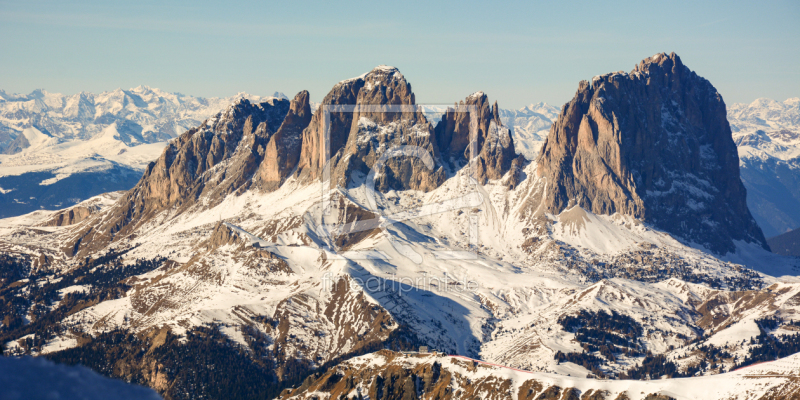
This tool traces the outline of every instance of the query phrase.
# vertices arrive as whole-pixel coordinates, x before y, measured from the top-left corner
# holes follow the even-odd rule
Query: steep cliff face
[[[258,186],[265,190],[274,190],[281,186],[284,182],[293,172],[299,161],[302,148],[302,138],[303,130],[310,124],[312,113],[309,102],[309,93],[304,90],[296,95],[291,104],[284,120],[267,145],[264,160],[260,165],[255,179]]]
[[[359,91],[364,85],[364,77],[359,77],[340,82],[325,96],[318,110],[314,115],[309,126],[303,131],[302,140],[302,148],[297,173],[301,179],[308,181],[322,178],[324,165],[329,157],[344,146],[347,141],[353,119],[353,114],[349,112],[329,112],[327,122],[323,111],[325,107],[342,106],[355,104]],[[325,124],[328,124],[326,137]]]
[[[200,127],[188,131],[172,141],[157,160],[149,165],[138,184],[132,189],[106,214],[99,216],[95,223],[89,223],[66,243],[64,250],[68,255],[87,254],[102,248],[119,236],[130,234],[151,216],[170,207],[183,208],[191,206],[202,196],[206,198],[209,205],[215,204],[228,195],[248,188],[252,183],[252,179],[264,158],[267,146],[274,133],[280,128],[290,108],[290,101],[277,98],[260,104],[251,104],[247,99],[242,99],[203,123]]]
[[[420,157],[393,152],[415,148],[428,155],[431,161],[438,160],[438,149],[433,140],[433,127],[415,106],[415,98],[410,85],[400,71],[393,67],[379,66],[366,74],[337,84],[326,97],[303,136],[303,150],[298,171],[299,177],[309,180],[324,178],[323,169],[328,158],[329,162],[331,185],[361,184],[374,166],[376,186],[379,190],[398,189],[415,189],[427,191],[438,187],[446,177],[440,165],[426,165]],[[326,114],[329,119],[329,129],[325,132]]]
[[[595,77],[591,82],[582,81],[573,100],[566,104],[551,130],[538,160],[537,174],[546,179],[549,189],[544,201],[547,211],[556,214],[576,204],[597,214],[623,213],[644,220],[663,230],[722,254],[735,251],[734,240],[753,242],[767,248],[765,238],[747,208],[745,188],[740,180],[737,152],[726,116],[726,108],[721,96],[709,82],[684,66],[677,55],[661,53],[644,60],[630,73],[618,72]]]
[[[458,109],[448,109],[440,122],[436,125],[436,140],[442,152],[443,159],[457,164],[463,164],[472,157],[476,158],[475,171],[476,177],[481,183],[485,183],[488,179],[500,179],[511,167],[511,163],[517,156],[509,129],[502,124],[497,101],[491,106],[487,95],[482,92],[476,92],[457,104]],[[476,129],[475,148],[470,148],[470,125],[473,113],[475,119]],[[474,113],[460,111],[467,108],[474,108]]]
[[[416,105],[414,93],[403,75],[395,67],[379,66],[366,74],[337,84],[322,102],[322,106],[303,135],[303,148],[298,169],[299,176],[307,180],[322,178],[326,155],[330,160],[331,185],[359,184],[358,176],[367,176],[375,166],[376,187],[380,190],[399,190],[412,189],[428,191],[440,186],[446,178],[443,164],[448,163],[455,169],[462,167],[471,155],[476,157],[475,172],[481,182],[491,179],[498,179],[511,169],[511,163],[516,156],[510,131],[501,123],[497,104],[491,105],[486,95],[481,92],[474,93],[459,105],[474,106],[477,111],[475,125],[477,145],[473,153],[468,147],[470,140],[470,113],[449,109],[435,129]],[[324,129],[326,106],[329,111],[327,140]],[[424,153],[433,164],[428,165],[418,156]],[[341,105],[354,106],[346,112],[337,111]],[[403,154],[391,153],[404,149],[410,152]],[[417,149],[419,153],[411,154],[411,149]]]

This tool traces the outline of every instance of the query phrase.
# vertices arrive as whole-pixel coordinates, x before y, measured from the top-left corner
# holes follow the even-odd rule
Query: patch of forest
[[[32,272],[25,266],[30,265],[28,260],[8,255],[0,255],[0,276],[7,277],[11,284],[0,287],[0,315],[4,315],[0,335],[0,346],[11,340],[34,333],[34,338],[27,338],[21,345],[25,353],[39,350],[46,342],[72,328],[63,322],[64,318],[85,308],[103,301],[123,297],[130,287],[123,282],[128,278],[154,270],[163,265],[165,258],[159,258],[151,260],[139,259],[127,265],[122,262],[122,252],[111,252],[96,259],[87,258],[77,267],[59,276],[60,279],[50,279],[46,272]],[[73,285],[86,285],[90,290],[67,293],[61,298],[59,291]],[[27,282],[19,282],[25,278]]]
[[[564,330],[575,334],[575,338],[581,345],[584,351],[565,353],[558,351],[554,358],[560,362],[568,361],[580,365],[589,370],[598,377],[606,376],[600,368],[604,363],[616,361],[618,356],[635,357],[643,355],[642,348],[638,338],[644,333],[641,325],[631,317],[613,311],[609,313],[603,310],[597,311],[580,310],[576,315],[564,315],[559,318],[558,322]]]

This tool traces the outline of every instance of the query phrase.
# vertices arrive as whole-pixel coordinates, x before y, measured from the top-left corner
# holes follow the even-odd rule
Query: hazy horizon
[[[779,1],[766,3],[727,2],[644,5],[637,2],[618,2],[612,6],[589,3],[549,4],[422,3],[410,2],[377,5],[365,2],[347,7],[323,3],[310,5],[249,3],[232,6],[213,2],[171,3],[148,2],[108,4],[91,0],[68,4],[47,1],[16,3],[0,2],[0,30],[5,38],[0,50],[8,62],[2,63],[0,87],[8,93],[29,93],[38,87],[54,93],[99,92],[142,85],[199,97],[226,97],[241,92],[264,96],[279,90],[289,96],[306,89],[319,102],[334,84],[383,64],[397,66],[412,85],[419,103],[453,103],[480,89],[505,108],[518,108],[541,101],[559,107],[573,96],[580,80],[614,71],[630,71],[640,60],[660,52],[676,52],[687,66],[713,83],[728,104],[745,103],[764,97],[780,101],[800,95],[800,53],[792,51],[800,34],[800,3]]]

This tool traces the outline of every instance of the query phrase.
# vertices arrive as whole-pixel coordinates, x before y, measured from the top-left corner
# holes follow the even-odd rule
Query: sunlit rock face
[[[747,208],[745,189],[740,179],[737,151],[726,116],[726,108],[721,96],[710,83],[683,65],[679,57],[674,54],[656,54],[644,60],[630,73],[618,72],[595,77],[592,82],[582,81],[575,96],[564,108],[552,128],[538,160],[538,174],[553,186],[545,201],[548,211],[556,214],[574,204],[598,214],[620,213],[634,216],[690,242],[701,245],[717,253],[724,254],[735,250],[734,240],[753,242],[767,248],[763,234]]]

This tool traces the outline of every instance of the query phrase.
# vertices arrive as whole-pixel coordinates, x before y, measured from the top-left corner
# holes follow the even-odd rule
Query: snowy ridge
[[[375,392],[374,381],[379,377],[387,381],[391,378],[401,380],[410,376],[426,380],[419,390],[427,397],[444,390],[457,396],[490,400],[501,399],[533,399],[546,396],[570,395],[576,398],[593,394],[605,399],[626,398],[633,400],[641,400],[656,395],[668,396],[677,400],[702,399],[747,399],[778,398],[791,395],[798,387],[797,369],[800,364],[800,357],[795,355],[779,360],[734,372],[714,376],[640,381],[634,380],[601,380],[518,370],[504,366],[472,361],[463,357],[435,354],[403,355],[387,351],[351,359],[339,365],[309,385],[285,393],[280,399],[310,399],[329,395],[366,396]],[[329,384],[333,375],[339,378],[351,379],[349,386]],[[449,382],[435,385],[437,377],[449,378]],[[399,374],[398,370],[404,370],[407,374]]]

